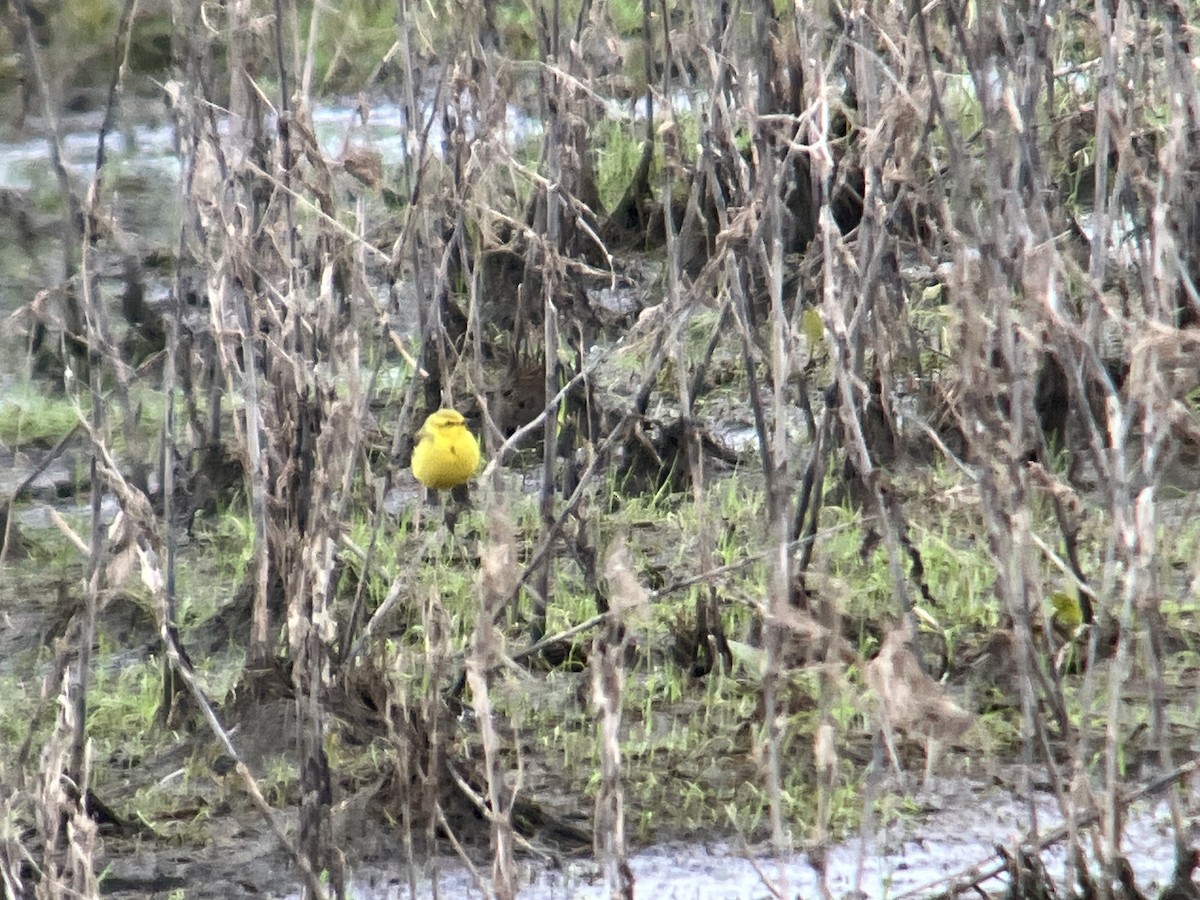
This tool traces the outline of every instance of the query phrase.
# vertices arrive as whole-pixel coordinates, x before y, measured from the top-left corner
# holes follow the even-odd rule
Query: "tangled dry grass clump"
[[[15,565],[17,503],[49,461],[73,446],[87,464],[88,534],[59,516],[75,554],[63,577],[70,625],[37,668],[40,696],[0,778],[0,883],[10,896],[95,895],[101,783],[88,753],[105,696],[100,662],[115,597],[133,597],[154,621],[144,638],[158,690],[149,723],[166,747],[220,760],[315,897],[348,892],[346,809],[383,827],[415,893],[423,859],[448,843],[486,895],[516,896],[520,853],[546,858],[590,845],[614,897],[634,895],[629,840],[721,826],[767,840],[774,852],[829,845],[869,804],[858,793],[878,730],[899,770],[906,734],[925,744],[927,782],[946,743],[976,775],[1003,755],[1041,771],[1059,805],[1075,875],[1118,872],[1133,754],[1147,762],[1168,800],[1182,887],[1194,864],[1185,781],[1196,769],[1194,725],[1179,724],[1180,689],[1196,671],[1194,516],[1200,302],[1200,94],[1194,74],[1194,7],[1096,3],[1089,13],[1021,4],[745,4],[398,4],[383,47],[335,141],[325,132],[316,85],[351,77],[352,48],[370,44],[326,8],[170,2],[172,65],[164,77],[180,167],[170,246],[140,246],[129,237],[109,156],[139,24],[132,1],[114,26],[112,76],[87,184],[65,166],[58,89],[43,63],[51,37],[25,2],[12,6],[10,34],[36,98],[59,196],[53,229],[64,273],[6,322],[80,422],[15,482],[0,563]],[[476,466],[435,473],[412,443],[417,422],[453,409],[480,435],[486,465],[440,523],[418,531],[410,467],[431,488],[457,488]],[[194,603],[207,540],[237,521],[237,576],[206,616]],[[1006,861],[1014,885],[1033,870],[1036,836]],[[372,117],[396,113],[400,141],[372,139]],[[121,507],[123,532],[105,529],[104,498]],[[146,301],[166,258],[165,301]],[[224,682],[218,659],[232,645],[239,656]]]

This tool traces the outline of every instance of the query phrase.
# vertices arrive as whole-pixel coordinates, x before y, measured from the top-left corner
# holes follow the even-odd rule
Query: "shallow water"
[[[324,154],[335,160],[350,146],[366,146],[380,153],[383,163],[393,165],[403,160],[405,152],[416,153],[418,136],[425,130],[425,120],[410,128],[402,107],[383,101],[370,106],[365,124],[354,101],[349,101],[321,106],[312,111],[312,123]],[[134,110],[128,117],[128,124],[107,135],[106,146],[111,161],[135,161],[140,173],[175,181],[181,174],[175,132],[164,106],[151,103]],[[26,190],[42,184],[53,184],[46,123],[40,119],[30,118],[24,134],[0,142],[0,189]],[[64,165],[71,174],[80,179],[90,178],[94,170],[102,113],[96,112],[64,116],[60,121]],[[538,124],[516,105],[509,106],[505,125],[511,142],[524,141],[537,130]],[[435,119],[429,127],[428,141],[435,146],[443,139],[440,120]]]
[[[1009,790],[958,778],[939,781],[934,791],[913,798],[930,811],[906,817],[866,839],[855,838],[832,846],[826,855],[827,885],[833,897],[854,896],[855,891],[868,898],[927,897],[945,889],[947,881],[973,866],[987,867],[996,862],[996,845],[1012,846],[1027,830],[1032,807]],[[639,851],[630,858],[637,896],[662,900],[753,900],[778,894],[785,897],[819,897],[819,876],[804,851],[776,861],[765,848],[748,849],[729,842],[664,844]],[[1129,812],[1122,846],[1145,893],[1154,897],[1171,876],[1174,863],[1169,814],[1165,800],[1133,805]],[[523,863],[521,900],[611,897],[595,862],[569,862],[559,870]],[[406,874],[398,867],[371,865],[357,869],[352,896],[365,900],[388,900],[410,897]],[[445,897],[484,897],[468,870],[457,861],[444,861],[438,865],[438,895]],[[1051,795],[1038,793],[1032,799],[1043,835],[1062,822]],[[1046,850],[1041,857],[1050,875],[1060,881],[1064,876],[1064,850],[1059,846]],[[1005,880],[994,877],[981,884],[990,894],[1005,890]],[[420,880],[417,897],[434,897],[432,880]],[[1194,819],[1200,807],[1193,795],[1191,814]]]

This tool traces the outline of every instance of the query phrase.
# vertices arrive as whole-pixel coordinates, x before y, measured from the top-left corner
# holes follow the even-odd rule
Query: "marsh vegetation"
[[[5,360],[0,415],[4,499],[0,586],[0,896],[345,894],[356,867],[383,858],[414,896],[432,858],[456,853],[481,894],[516,897],[528,866],[593,855],[610,896],[634,896],[633,847],[713,835],[781,859],[805,849],[828,896],[823,859],[842,836],[910,815],[948,777],[1052,796],[1059,829],[1032,800],[1020,839],[927,892],[970,892],[984,871],[1005,876],[1011,896],[1133,897],[1140,888],[1124,842],[1128,803],[1152,795],[1168,810],[1160,858],[1174,860],[1164,897],[1195,897],[1199,559],[1195,506],[1200,450],[1200,111],[1195,4],[1042,4],[490,2],[19,2],[5,6],[6,148],[38,141],[45,154],[0,167]],[[480,440],[484,466],[472,482],[429,503],[410,472],[414,433],[440,408],[457,409]],[[149,848],[200,861],[179,876],[129,865]],[[171,134],[166,165],[138,156],[155,127]],[[93,122],[84,164],[64,116]],[[1063,881],[1046,879],[1043,852],[1066,859]]]

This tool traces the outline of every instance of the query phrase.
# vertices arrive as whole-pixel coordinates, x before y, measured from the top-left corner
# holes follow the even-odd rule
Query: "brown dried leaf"
[[[605,559],[605,574],[609,587],[609,607],[619,617],[623,618],[632,613],[650,610],[650,594],[638,579],[633,570],[631,554],[623,537],[618,537],[610,547]]]
[[[823,721],[818,728],[814,736],[814,760],[818,771],[827,774],[833,771],[837,763],[837,754],[835,746],[835,732],[832,724]]]
[[[489,515],[488,537],[480,552],[480,590],[482,606],[485,614],[493,619],[501,613],[504,605],[515,591],[521,568],[518,561],[515,531],[509,518],[500,509],[492,509]]]

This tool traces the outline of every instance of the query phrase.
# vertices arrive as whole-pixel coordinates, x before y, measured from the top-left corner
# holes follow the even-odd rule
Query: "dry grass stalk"
[[[24,887],[21,878],[21,867],[24,860],[32,861],[29,852],[23,845],[15,828],[18,812],[17,791],[0,782],[0,790],[4,795],[0,807],[0,895],[11,900],[24,900]],[[6,775],[4,768],[0,768],[0,780]]]
[[[826,714],[826,719],[819,723],[813,738],[813,751],[814,763],[817,773],[817,812],[815,828],[815,842],[817,857],[823,860],[823,851],[830,841],[831,835],[829,827],[834,792],[837,784],[838,768],[838,754],[836,746],[836,727]],[[828,884],[824,864],[817,867],[821,880],[822,896],[829,896]]]
[[[492,889],[498,900],[510,900],[516,896],[517,884],[514,851],[514,830],[512,820],[512,807],[520,788],[519,780],[510,788],[506,783],[500,764],[500,740],[495,726],[488,688],[487,666],[484,661],[489,654],[488,644],[496,639],[494,625],[482,623],[482,618],[477,628],[475,643],[467,659],[466,680],[471,692],[475,716],[483,744],[486,786],[486,803],[482,809],[489,823],[492,846]]]
[[[634,879],[628,862],[620,738],[624,681],[623,657],[628,638],[627,627],[649,610],[649,593],[633,571],[631,554],[624,538],[617,538],[605,555],[604,574],[608,587],[609,622],[593,642],[591,669],[592,705],[599,718],[598,726],[600,743],[601,779],[596,801],[593,828],[595,851],[601,858],[610,897],[631,899],[634,895]]]
[[[34,809],[36,823],[42,846],[41,877],[35,889],[35,896],[44,900],[56,900],[68,896],[94,898],[100,896],[94,861],[98,832],[96,824],[89,816],[85,799],[90,781],[90,743],[85,750],[81,766],[73,779],[69,775],[75,735],[83,730],[83,723],[74,721],[78,706],[71,696],[77,685],[67,678],[59,696],[59,712],[54,730],[43,746],[40,761],[40,782]]]
[[[489,821],[492,845],[492,886],[495,896],[504,900],[515,897],[518,887],[514,852],[516,842],[511,812],[521,788],[520,765],[515,782],[510,785],[501,768],[501,741],[497,731],[489,693],[490,675],[503,652],[502,639],[496,625],[519,574],[515,536],[511,523],[501,510],[494,509],[489,516],[489,537],[481,552],[481,567],[478,581],[480,602],[473,639],[466,658],[466,683],[470,687],[476,721],[483,744],[486,787],[486,804],[482,810]]]
[[[479,577],[481,613],[494,624],[506,610],[510,598],[515,592],[521,571],[518,555],[519,549],[514,528],[510,519],[501,506],[497,505],[488,510],[488,538],[480,549],[480,572]]]

